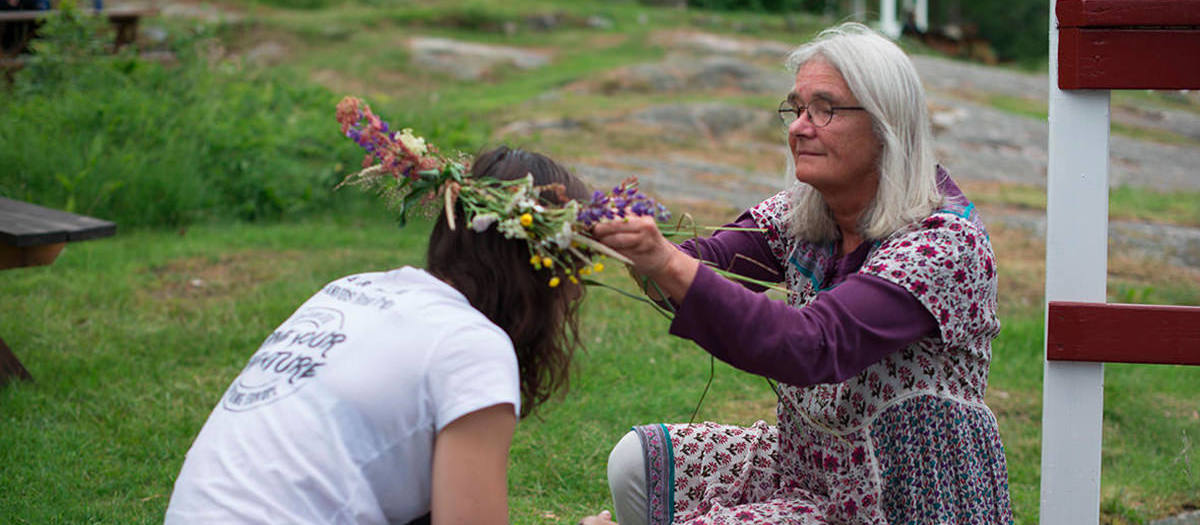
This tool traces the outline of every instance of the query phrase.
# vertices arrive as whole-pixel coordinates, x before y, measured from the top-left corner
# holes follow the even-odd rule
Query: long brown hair
[[[584,287],[562,278],[562,285],[553,288],[548,285],[552,270],[537,270],[530,264],[530,251],[525,241],[505,238],[494,226],[483,232],[475,232],[466,224],[462,207],[457,205],[455,230],[450,230],[444,213],[440,213],[431,235],[427,255],[427,271],[448,282],[465,296],[472,306],[505,331],[513,342],[518,357],[523,416],[530,414],[539,405],[567,386],[570,366],[575,350],[583,346],[578,333],[577,314]],[[503,180],[515,180],[532,173],[535,186],[557,185],[563,192],[547,190],[541,192],[542,200],[551,205],[566,204],[564,199],[587,200],[587,186],[557,163],[541,154],[501,146],[479,155],[473,163],[471,177],[488,177]]]

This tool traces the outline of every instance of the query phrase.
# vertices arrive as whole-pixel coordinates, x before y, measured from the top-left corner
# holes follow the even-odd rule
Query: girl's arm
[[[508,524],[507,489],[507,469],[509,449],[516,424],[513,404],[503,403],[468,413],[445,426],[437,435],[434,446],[432,480],[432,523],[438,525],[481,524]]]

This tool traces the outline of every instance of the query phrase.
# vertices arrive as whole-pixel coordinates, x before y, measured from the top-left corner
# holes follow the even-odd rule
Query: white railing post
[[[901,32],[901,28],[897,21],[897,7],[896,0],[880,0],[880,14],[879,31],[893,39],[899,38]]]
[[[1060,90],[1057,81],[1058,30],[1054,4],[1052,0],[1050,22],[1049,121],[1045,301],[1106,301],[1109,134],[1109,90]],[[1059,525],[1083,524],[1094,525],[1099,522],[1099,503],[1103,393],[1103,365],[1099,363],[1057,362],[1046,361],[1044,369],[1042,426],[1040,523]]]
[[[923,33],[929,30],[928,13],[928,0],[916,0],[915,11],[915,25],[918,30]]]

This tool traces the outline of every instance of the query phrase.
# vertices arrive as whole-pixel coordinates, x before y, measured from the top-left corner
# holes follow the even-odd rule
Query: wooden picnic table
[[[61,211],[7,198],[0,196],[0,270],[52,264],[67,243],[112,236],[116,231],[116,224],[108,221]],[[0,337],[0,387],[14,377],[28,380],[32,377],[4,341]]]
[[[0,11],[0,38],[4,43],[4,48],[0,52],[0,57],[14,63],[17,56],[29,52],[29,43],[36,35],[37,28],[45,18],[57,12],[56,10],[16,10],[14,11]],[[115,29],[114,49],[119,49],[136,41],[138,25],[140,18],[157,14],[157,9],[152,7],[115,6],[98,10],[83,10],[82,13],[106,17]]]

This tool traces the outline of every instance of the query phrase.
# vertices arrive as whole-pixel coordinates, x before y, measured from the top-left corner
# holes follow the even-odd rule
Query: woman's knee
[[[635,432],[631,431],[625,434],[614,447],[610,453],[608,461],[607,470],[610,487],[614,492],[619,488],[627,490],[629,484],[636,483],[640,486],[644,487],[645,472],[644,457],[640,440]]]
[[[636,432],[631,431],[625,434],[610,452],[607,468],[608,480],[617,520],[624,525],[634,525],[645,523],[646,505],[646,487],[645,462],[641,442]]]

